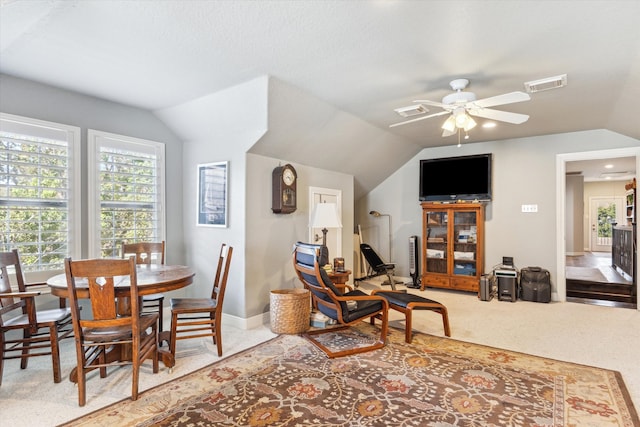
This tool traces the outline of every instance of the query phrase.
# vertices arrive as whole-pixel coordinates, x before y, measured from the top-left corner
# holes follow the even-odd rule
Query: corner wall
[[[247,262],[245,286],[247,290],[246,313],[247,317],[257,316],[269,311],[270,291],[277,289],[298,288],[302,287],[292,266],[292,249],[295,242],[299,241],[308,242],[309,230],[309,187],[313,186],[342,190],[342,252],[347,268],[353,270],[353,221],[354,191],[353,176],[294,163],[298,178],[297,190],[298,198],[296,211],[290,214],[274,214],[271,210],[271,175],[274,168],[288,161],[254,154],[247,154],[247,181],[248,185],[246,219],[246,256]]]
[[[249,184],[246,180],[247,169],[245,152],[259,140],[266,130],[268,77],[264,76],[228,89],[193,100],[155,113],[184,140],[184,161],[182,167],[184,175],[184,199],[188,201],[182,208],[184,212],[183,231],[186,244],[186,263],[194,268],[196,274],[193,285],[183,289],[186,296],[210,295],[215,274],[220,246],[223,242],[234,248],[229,272],[227,289],[225,297],[225,314],[241,319],[247,319],[246,303],[248,291],[245,285],[247,264],[245,242],[247,218],[246,194]],[[228,160],[228,227],[204,227],[196,225],[197,177],[197,165]]]
[[[7,113],[81,127],[81,145],[82,167],[81,172],[82,194],[87,195],[87,128],[165,143],[166,167],[166,218],[167,262],[177,264],[185,263],[184,252],[185,248],[182,231],[183,204],[182,189],[182,141],[161,121],[149,111],[26,80],[6,75],[0,73],[0,111]],[[87,219],[88,211],[86,196],[81,207],[82,236],[88,236]],[[83,238],[82,245],[82,257],[86,257],[88,252],[88,242]]]
[[[264,76],[245,83],[156,113],[164,121],[184,140],[184,199],[190,201],[184,207],[184,239],[186,243],[186,262],[196,270],[195,284],[182,290],[189,296],[200,296],[209,294],[215,271],[214,261],[217,257],[220,244],[224,242],[234,247],[225,300],[225,316],[232,318],[239,327],[250,327],[257,322],[262,323],[264,315],[269,313],[270,290],[299,287],[291,262],[291,249],[294,242],[308,240],[308,187],[313,186],[341,189],[343,196],[343,251],[347,264],[352,261],[352,243],[354,192],[353,176],[306,166],[292,161],[248,153],[251,147],[262,141],[268,127],[288,126],[286,120],[269,120],[268,99],[271,89],[268,76]],[[229,160],[228,228],[196,227],[197,164]],[[292,162],[298,173],[298,207],[294,213],[286,215],[274,215],[271,210],[271,176],[274,166]]]

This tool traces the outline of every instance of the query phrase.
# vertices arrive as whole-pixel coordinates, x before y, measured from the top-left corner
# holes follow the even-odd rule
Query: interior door
[[[309,213],[309,223],[311,223],[311,217],[317,203],[335,203],[337,207],[338,217],[342,220],[342,190],[314,187],[309,187],[310,206]],[[342,229],[338,228],[330,228],[327,233],[327,246],[329,254],[329,262],[332,262],[334,257],[342,257]],[[310,227],[309,234],[309,243],[321,244],[323,236],[322,229]]]
[[[614,223],[623,224],[624,202],[624,198],[620,197],[594,197],[590,199],[590,213],[591,239],[590,246],[592,252],[610,252],[612,240],[612,228]]]

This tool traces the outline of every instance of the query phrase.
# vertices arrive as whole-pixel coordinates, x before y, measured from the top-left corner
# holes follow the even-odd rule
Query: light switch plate
[[[538,205],[536,204],[530,204],[524,205],[524,203],[521,207],[523,213],[534,213],[538,212]]]

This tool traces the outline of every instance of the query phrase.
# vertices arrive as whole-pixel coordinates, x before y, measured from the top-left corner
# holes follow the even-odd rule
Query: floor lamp
[[[393,263],[392,258],[392,242],[391,244],[392,237],[391,218],[390,214],[383,214],[377,211],[373,210],[368,213],[377,218],[384,216],[388,217],[388,252],[389,256],[388,263]],[[388,280],[382,283],[384,284],[391,285]],[[395,280],[393,281],[400,284],[404,282]]]
[[[389,257],[387,262],[392,263],[391,241],[392,232],[391,229],[391,218],[390,214],[383,214],[377,211],[373,210],[369,212],[369,214],[377,218],[385,216],[388,218],[388,255]]]

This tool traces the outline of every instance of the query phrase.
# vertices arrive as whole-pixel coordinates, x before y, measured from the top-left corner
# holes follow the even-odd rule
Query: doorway
[[[342,218],[342,190],[317,187],[309,187],[309,225],[313,219],[311,217],[318,203],[332,203],[336,204],[338,218]],[[328,249],[330,260],[336,257],[342,257],[342,229],[331,229],[327,232],[326,241],[326,245]],[[322,228],[309,227],[309,242],[316,244],[321,244],[323,236]]]
[[[566,274],[567,260],[566,242],[567,232],[565,218],[567,210],[567,195],[566,182],[565,178],[570,170],[569,165],[573,162],[598,161],[603,161],[603,159],[611,159],[632,158],[632,175],[635,176],[636,171],[640,170],[640,148],[633,147],[619,149],[605,150],[588,152],[566,153],[556,155],[557,189],[556,193],[557,197],[556,224],[558,232],[556,238],[557,251],[556,278],[556,298],[560,301],[567,301],[567,272]],[[633,283],[632,288],[633,295],[637,295],[637,284]],[[590,225],[585,227],[585,232],[590,231]],[[636,258],[635,266],[637,272],[638,262]],[[637,247],[638,237],[636,234],[635,242]],[[635,308],[639,308],[636,304],[632,304]]]

